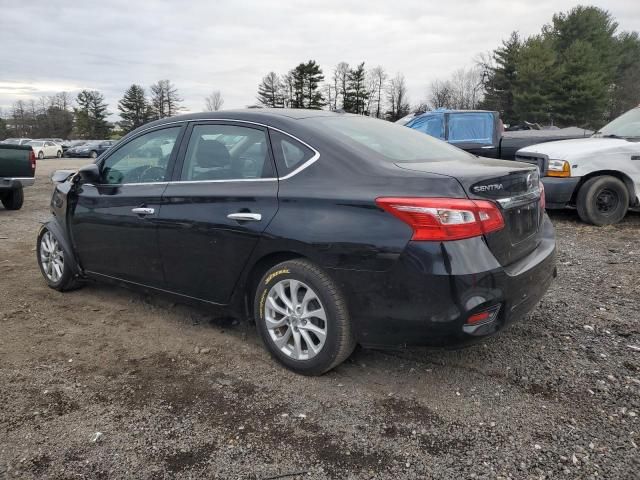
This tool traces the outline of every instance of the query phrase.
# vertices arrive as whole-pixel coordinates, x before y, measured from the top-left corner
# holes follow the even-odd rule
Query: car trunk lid
[[[413,163],[399,163],[395,165],[404,169],[428,173],[443,174],[453,177],[461,184],[469,198],[494,201],[498,204],[504,219],[505,227],[498,231],[485,235],[485,239],[492,252],[502,265],[508,265],[525,256],[537,247],[541,239],[541,227],[544,211],[540,203],[540,195],[539,176],[536,168],[526,164],[516,162],[478,158],[474,160],[462,162],[456,161]]]

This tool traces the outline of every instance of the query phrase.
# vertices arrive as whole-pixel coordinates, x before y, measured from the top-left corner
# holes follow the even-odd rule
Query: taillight
[[[546,201],[545,194],[544,185],[541,181],[539,184],[540,190],[540,208],[543,213],[546,207]]]
[[[35,153],[32,149],[30,152],[30,161],[32,170],[35,172],[36,166],[36,158]]]
[[[496,204],[489,201],[452,198],[403,198],[383,197],[376,199],[377,205],[406,223],[413,228],[412,240],[441,241],[455,240],[479,236],[502,229],[504,225],[504,220]]]

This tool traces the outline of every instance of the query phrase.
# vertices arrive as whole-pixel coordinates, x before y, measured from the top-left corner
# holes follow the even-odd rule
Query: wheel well
[[[635,206],[636,202],[636,195],[633,181],[626,175],[620,171],[610,170],[599,170],[601,171],[592,172],[582,177],[580,181],[575,189],[570,202],[575,205],[578,192],[585,182],[592,178],[602,176],[612,176],[618,178],[624,183],[629,193],[629,200],[630,206]]]
[[[244,299],[246,312],[249,318],[253,318],[253,296],[259,282],[265,273],[273,266],[285,261],[300,258],[305,258],[304,256],[293,252],[275,252],[264,256],[255,263],[246,278],[244,289]]]

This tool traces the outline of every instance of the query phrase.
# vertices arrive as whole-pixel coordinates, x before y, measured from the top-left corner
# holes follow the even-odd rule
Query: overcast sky
[[[74,93],[83,88],[100,90],[105,95],[112,113],[117,113],[117,102],[131,82],[142,84],[146,89],[157,80],[168,78],[177,86],[188,111],[203,111],[205,96],[213,89],[220,89],[225,101],[224,108],[244,107],[254,103],[257,87],[262,77],[271,70],[283,74],[302,61],[315,58],[328,78],[337,62],[344,61],[354,65],[364,60],[368,67],[382,65],[389,73],[402,72],[406,78],[412,103],[425,98],[428,84],[434,79],[444,77],[460,67],[469,66],[476,55],[493,49],[515,29],[524,35],[536,34],[555,12],[567,10],[580,2],[557,0],[458,0],[453,1],[365,0],[358,1],[334,0],[137,1],[133,0],[0,0],[0,107],[6,111],[15,100],[35,98],[64,90]],[[619,30],[640,30],[640,0],[601,0],[593,3],[610,11],[619,23]]]

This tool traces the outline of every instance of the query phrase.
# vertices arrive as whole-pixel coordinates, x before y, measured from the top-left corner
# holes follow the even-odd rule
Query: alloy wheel
[[[267,295],[265,309],[265,321],[270,338],[281,352],[295,360],[308,360],[313,358],[321,352],[327,337],[327,321],[325,309],[316,293],[306,284],[300,281],[292,279],[284,279],[272,286]]]
[[[64,253],[59,242],[50,231],[46,231],[41,237],[40,246],[40,259],[43,271],[48,280],[56,284],[62,277],[64,269]]]

